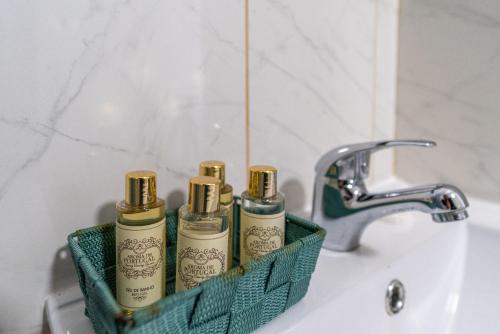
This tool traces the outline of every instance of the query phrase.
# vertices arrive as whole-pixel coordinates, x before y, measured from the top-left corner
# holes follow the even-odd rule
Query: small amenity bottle
[[[165,201],[157,198],[156,185],[156,173],[151,171],[134,171],[126,174],[125,179],[125,200],[116,204],[117,213],[116,230],[116,293],[118,304],[130,313],[139,308],[152,304],[165,296],[165,277],[166,269],[165,264],[166,248]]]
[[[189,179],[189,188],[188,203],[179,209],[178,216],[177,250],[176,273],[176,281],[175,288],[176,292],[184,291],[195,287],[204,281],[227,271],[228,228],[227,223],[227,209],[220,207],[220,181],[213,177],[200,176]]]
[[[204,176],[211,176],[216,178],[220,180],[221,184],[220,195],[220,206],[225,208],[227,210],[228,220],[228,252],[227,256],[228,262],[228,270],[232,268],[233,250],[233,189],[231,185],[225,182],[225,163],[222,161],[209,160],[211,161],[202,161],[199,166],[199,175]]]
[[[249,168],[249,183],[248,190],[242,193],[241,198],[240,223],[240,263],[243,264],[256,259],[272,251],[284,246],[285,226],[284,195],[277,191],[277,169],[271,166],[253,166]]]

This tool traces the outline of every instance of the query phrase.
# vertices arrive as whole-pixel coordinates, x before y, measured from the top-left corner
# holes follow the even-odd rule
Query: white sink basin
[[[257,333],[332,333],[337,334],[418,333],[435,334],[460,333],[500,333],[500,290],[496,287],[500,280],[500,227],[496,223],[500,214],[500,205],[472,200],[468,221],[443,224],[433,223],[430,216],[422,213],[404,213],[389,217],[368,227],[361,241],[362,245],[356,252],[340,253],[322,250],[307,294],[304,299],[276,319],[259,329]],[[49,297],[47,301],[48,318],[54,334],[63,333],[91,333],[90,322],[83,316],[83,303],[78,287],[65,293]],[[397,315],[389,315],[385,308],[386,287],[395,278],[405,284],[406,300],[404,308]]]
[[[260,333],[278,332],[287,333],[347,333],[351,334],[404,333],[500,333],[500,291],[497,287],[500,280],[500,227],[495,223],[500,212],[500,206],[472,200],[469,221],[446,224],[431,223],[431,218],[423,214],[415,213],[395,216],[385,223],[378,222],[369,227],[362,241],[363,247],[352,253],[341,254],[323,250],[321,255],[308,292],[304,300],[274,321],[260,329]],[[404,308],[397,315],[389,315],[385,308],[386,287],[395,278],[405,284],[406,300]],[[395,225],[394,220],[402,220]]]

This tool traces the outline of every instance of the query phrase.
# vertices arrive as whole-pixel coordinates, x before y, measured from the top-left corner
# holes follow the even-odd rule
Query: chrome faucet
[[[311,216],[313,221],[325,228],[328,232],[323,247],[337,251],[351,251],[357,248],[362,234],[367,225],[379,218],[398,212],[414,210],[430,213],[435,222],[448,222],[462,220],[468,217],[467,211],[468,201],[464,194],[456,187],[446,184],[436,184],[391,191],[383,193],[368,193],[364,180],[368,177],[370,157],[371,153],[382,149],[400,146],[432,147],[436,145],[434,141],[420,140],[392,140],[388,141],[369,142],[344,146],[331,150],[321,157],[315,167],[316,173],[314,191],[313,207]]]

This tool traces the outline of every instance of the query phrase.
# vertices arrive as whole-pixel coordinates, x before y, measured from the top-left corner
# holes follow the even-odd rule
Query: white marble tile
[[[349,143],[392,137],[394,125],[394,79],[396,31],[396,2],[384,1],[384,6],[376,1],[331,1],[323,0],[314,2],[269,0],[250,2],[251,120],[251,162],[277,165],[280,172],[279,180],[282,190],[294,201],[287,207],[293,211],[301,211],[311,206],[315,164],[321,155],[334,147]],[[386,167],[373,168],[378,175],[387,175],[392,167],[385,154],[374,161]],[[378,20],[383,23],[379,31],[376,25]],[[381,121],[374,121],[380,115]]]
[[[401,150],[397,156],[397,174],[415,182],[426,182],[443,181],[458,185],[467,193],[492,199],[500,199],[500,178],[498,171],[500,164],[500,146],[497,125],[500,121],[498,110],[500,99],[498,92],[500,85],[500,4],[492,0],[477,2],[440,0],[436,1],[422,1],[404,0],[402,6],[399,67],[397,129],[400,136],[415,136],[435,139],[439,146],[431,150]]]
[[[148,168],[158,171],[160,193],[170,206],[181,204],[187,189],[187,177],[197,173],[197,162],[207,158],[227,160],[228,176],[239,192],[244,185],[243,40],[243,5],[241,1],[221,0],[209,3],[201,0],[179,1],[150,1],[70,2],[53,0],[45,3],[5,2],[0,4],[0,41],[0,141],[2,148],[0,159],[0,210],[3,216],[0,232],[4,237],[0,254],[0,295],[10,304],[0,315],[0,332],[38,333],[42,320],[43,296],[67,283],[59,273],[71,269],[71,263],[56,256],[57,250],[66,244],[66,235],[77,229],[112,220],[114,216],[113,202],[122,199],[123,175],[129,169]],[[14,281],[20,283],[16,289],[6,287]]]

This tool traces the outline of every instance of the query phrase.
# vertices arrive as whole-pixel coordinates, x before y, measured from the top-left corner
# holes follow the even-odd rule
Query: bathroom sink
[[[341,254],[323,250],[308,293],[303,301],[271,323],[260,329],[260,333],[274,332],[291,333],[313,332],[344,333],[354,334],[359,333],[500,333],[500,318],[497,313],[500,306],[500,290],[496,287],[500,279],[500,227],[496,223],[500,214],[500,205],[471,200],[470,219],[465,222],[449,224],[433,224],[428,216],[416,213],[394,216],[385,221],[372,225],[373,230],[367,230],[360,249],[351,253]],[[405,288],[405,305],[398,314],[389,315],[385,306],[386,288],[393,279],[398,279]],[[401,220],[395,225],[394,220]]]
[[[258,330],[257,333],[363,333],[500,333],[500,319],[497,315],[500,304],[500,291],[495,284],[500,281],[500,226],[497,222],[500,215],[500,205],[470,199],[470,218],[462,222],[434,224],[429,215],[415,212],[390,216],[369,226],[363,236],[360,248],[353,252],[343,253],[322,250],[306,296],[289,310]],[[91,333],[90,323],[83,315],[83,301],[77,286],[67,291],[48,297],[46,305],[49,323],[54,333]],[[387,287],[394,278],[403,284],[406,296],[404,306],[398,314],[389,315],[386,310],[385,299]]]

